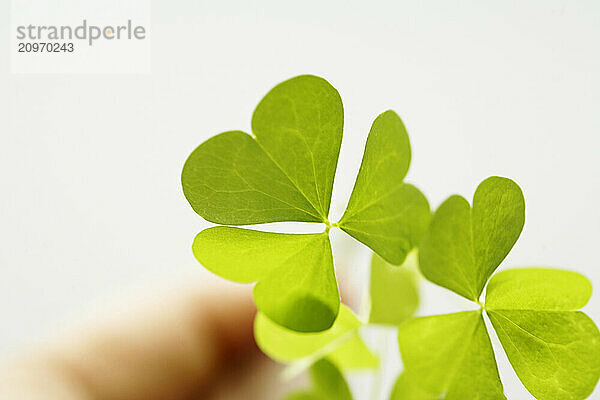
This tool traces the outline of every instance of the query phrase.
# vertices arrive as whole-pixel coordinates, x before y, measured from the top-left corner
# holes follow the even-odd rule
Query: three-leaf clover
[[[258,309],[271,320],[290,329],[308,332],[322,331],[331,327],[337,317],[340,303],[328,232],[332,226],[338,227],[371,249],[392,264],[401,264],[410,250],[418,244],[429,222],[430,212],[427,200],[419,190],[403,181],[410,163],[410,146],[406,130],[400,118],[392,111],[386,111],[375,119],[369,134],[360,170],[346,210],[339,222],[332,224],[328,218],[333,185],[343,130],[343,106],[338,92],[324,79],[304,74],[277,85],[260,101],[252,117],[252,136],[240,131],[232,131],[219,134],[206,141],[193,151],[182,169],[182,183],[184,194],[194,210],[209,222],[226,225],[244,225],[288,221],[324,223],[325,232],[313,234],[294,234],[270,233],[231,227],[213,227],[198,234],[193,245],[194,255],[206,268],[219,275],[238,282],[255,282],[254,295]]]
[[[406,379],[417,384],[426,392],[448,399],[504,399],[503,388],[498,373],[494,353],[483,317],[483,311],[487,314],[515,371],[526,388],[538,399],[584,399],[592,392],[600,374],[600,335],[592,320],[578,310],[586,304],[591,294],[591,285],[585,277],[573,272],[544,268],[530,268],[507,270],[494,275],[487,285],[485,304],[480,302],[480,296],[488,280],[516,242],[524,225],[525,209],[522,192],[516,183],[506,178],[492,177],[483,181],[476,190],[472,206],[461,196],[451,196],[436,211],[419,249],[420,270],[429,280],[481,305],[481,310],[412,319],[400,326],[398,337],[401,354],[404,362]]]

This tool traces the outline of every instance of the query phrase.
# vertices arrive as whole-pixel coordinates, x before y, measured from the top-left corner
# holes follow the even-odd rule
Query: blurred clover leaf
[[[429,393],[442,395],[444,399],[505,399],[493,351],[483,318],[483,310],[487,314],[516,373],[529,392],[539,400],[584,400],[593,390],[600,375],[600,333],[592,320],[578,310],[589,301],[592,286],[585,277],[573,272],[544,268],[530,268],[507,270],[490,277],[509,252],[518,238],[524,225],[525,207],[522,193],[517,184],[506,178],[492,177],[483,181],[476,190],[472,206],[461,196],[451,196],[436,211],[419,249],[419,262],[422,272],[429,280],[479,304],[481,310],[412,319],[399,327],[398,340],[405,367],[404,378]],[[485,303],[480,303],[480,296],[488,280]]]
[[[419,277],[417,262],[417,253],[414,249],[407,257],[400,267],[391,265],[376,254],[373,254],[371,262],[370,289],[369,293],[370,305],[369,322],[373,324],[379,324],[396,326],[413,316],[418,306],[419,300],[418,285]]]
[[[336,365],[325,359],[320,359],[310,367],[310,375],[313,388],[309,390],[298,391],[286,396],[284,400],[352,400],[353,398],[349,387],[343,375]]]
[[[193,250],[196,257],[206,268],[223,277],[240,282],[257,282],[254,293],[257,306],[263,315],[280,325],[300,332],[318,332],[330,328],[338,315],[340,302],[328,233],[331,227],[338,227],[370,248],[391,264],[401,264],[411,250],[419,243],[430,219],[430,209],[425,196],[413,186],[402,182],[410,165],[410,145],[406,130],[400,118],[392,111],[386,111],[376,118],[369,133],[361,166],[346,211],[338,223],[330,223],[328,217],[343,128],[343,106],[338,92],[325,79],[304,74],[275,86],[260,102],[252,117],[252,136],[240,131],[225,132],[211,138],[194,150],[185,163],[182,173],[183,192],[194,210],[209,222],[226,225],[245,225],[289,221],[324,223],[326,227],[324,234],[301,235],[269,233],[230,227],[211,228],[199,234],[194,241]]]
[[[374,368],[378,366],[378,359],[369,349],[359,336],[359,329],[363,324],[348,307],[342,304],[337,318],[330,329],[320,332],[301,332],[290,330],[273,322],[262,313],[258,313],[255,320],[254,329],[255,340],[260,349],[271,358],[282,363],[295,363],[297,370],[301,370],[311,365],[318,360],[324,358],[335,365],[339,370],[353,370]]]

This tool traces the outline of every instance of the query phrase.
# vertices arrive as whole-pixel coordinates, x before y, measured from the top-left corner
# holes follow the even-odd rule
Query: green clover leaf
[[[349,387],[343,375],[336,365],[325,359],[321,359],[312,365],[310,369],[310,375],[313,388],[311,391],[305,390],[293,393],[285,397],[285,400],[352,400],[353,398]]]
[[[398,339],[405,370],[404,374],[412,381],[417,382],[422,389],[429,393],[444,394],[446,400],[459,400],[475,398],[484,399],[505,399],[497,368],[494,354],[481,312],[477,311],[468,311],[453,314],[415,318],[404,323],[399,329]]]
[[[592,286],[588,279],[581,275],[570,271],[544,268],[521,268],[502,271],[494,275],[487,287],[485,303],[488,310],[517,309],[524,310],[567,311],[578,310],[586,305],[592,294]]]
[[[518,185],[509,179],[498,177],[489,177],[478,186],[473,199],[473,208],[463,197],[456,195],[449,198],[439,207],[421,244],[419,264],[422,272],[428,280],[454,291],[470,300],[478,301],[486,282],[514,245],[520,234],[524,224],[525,210],[523,195]]]
[[[386,111],[377,117],[373,124],[368,137],[362,162],[357,179],[346,210],[339,223],[339,227],[353,237],[366,245],[392,264],[401,264],[411,249],[417,245],[425,231],[430,217],[430,212],[427,200],[421,192],[413,186],[402,181],[408,171],[411,155],[410,146],[407,132],[401,120],[394,111]]]
[[[343,105],[338,92],[324,79],[311,76],[300,76],[278,85],[269,92],[258,105],[252,117],[252,129],[260,146],[281,169],[318,213],[322,221],[327,221],[334,179],[342,137],[343,125]]]
[[[392,325],[396,326],[413,316],[418,306],[419,301],[418,284],[419,279],[416,250],[412,251],[400,267],[391,265],[374,253],[371,262],[370,289],[370,305],[369,322],[375,324]]]
[[[183,167],[182,182],[184,194],[195,211],[208,221],[221,224],[242,225],[282,221],[326,222],[329,209],[332,188],[342,136],[343,124],[343,106],[338,93],[326,80],[314,76],[304,75],[286,81],[273,88],[258,105],[252,118],[253,137],[240,131],[222,133],[204,142],[190,156]]]
[[[392,110],[377,117],[369,134],[360,170],[345,214],[338,223],[330,224],[328,217],[343,128],[343,107],[338,92],[324,79],[304,74],[277,85],[260,101],[252,117],[252,136],[240,131],[224,132],[206,141],[193,151],[183,167],[182,180],[183,191],[192,208],[205,219],[213,223],[229,225],[245,225],[289,221],[325,223],[325,233],[309,235],[273,234],[230,228],[202,232],[196,238],[193,248],[195,256],[206,268],[223,277],[240,282],[257,282],[254,293],[258,309],[271,320],[290,329],[307,332],[318,332],[330,328],[338,314],[339,298],[330,245],[327,235],[331,227],[338,227],[366,245],[390,263],[401,264],[407,255],[419,242],[429,221],[430,211],[426,198],[413,186],[403,183],[410,161],[410,147],[407,133],[401,120]]]
[[[585,314],[577,310],[585,306],[591,295],[591,284],[585,277],[573,272],[542,268],[528,268],[503,271],[492,277],[488,285],[486,295],[486,310],[512,366],[527,389],[538,399],[584,399],[592,392],[600,376],[600,333],[592,320]]]
[[[255,340],[260,349],[271,358],[282,363],[298,363],[304,366],[310,365],[322,358],[326,358],[341,370],[360,369],[366,369],[375,368],[378,364],[378,359],[368,348],[360,337],[358,331],[362,324],[347,306],[342,305],[336,320],[330,329],[320,332],[299,332],[288,329],[273,322],[262,313],[258,313],[255,319],[254,330]]]
[[[204,230],[197,235],[193,244],[193,252],[200,263],[215,274],[237,282],[259,282],[254,288],[254,298],[258,308],[271,319],[279,324],[298,331],[320,331],[331,326],[336,318],[340,303],[329,239],[325,233],[311,234],[288,234],[263,232],[239,228],[218,226]]]
[[[496,274],[488,282],[485,304],[478,301],[485,284],[516,242],[524,224],[524,201],[520,188],[507,178],[493,177],[483,181],[476,190],[472,209],[464,198],[454,195],[444,202],[435,213],[419,250],[419,260],[423,275],[433,282],[478,303],[488,316],[513,367],[527,390],[539,400],[584,400],[593,390],[600,376],[600,333],[592,320],[577,310],[586,304],[591,294],[591,285],[585,277],[573,272],[539,268],[508,270]],[[427,391],[445,395],[445,399],[473,398],[488,399],[505,399],[497,372],[494,355],[480,311],[469,312],[414,319],[401,325],[398,335],[406,375]]]

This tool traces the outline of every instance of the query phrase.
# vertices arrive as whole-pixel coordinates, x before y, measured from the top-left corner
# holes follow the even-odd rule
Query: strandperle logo
[[[55,40],[59,41],[79,39],[80,40],[87,40],[89,46],[92,46],[95,41],[100,40],[142,40],[146,39],[146,28],[141,25],[134,25],[131,19],[125,25],[107,25],[101,26],[89,24],[84,18],[82,24],[76,26],[64,25],[60,26],[48,25],[21,25],[16,28],[18,40]]]

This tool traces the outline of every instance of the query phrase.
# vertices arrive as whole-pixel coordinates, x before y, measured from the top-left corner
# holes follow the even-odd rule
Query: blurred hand
[[[227,288],[209,293],[177,293],[174,299],[162,302],[160,306],[141,312],[133,318],[122,318],[116,322],[102,325],[91,333],[81,334],[61,344],[51,345],[50,349],[10,364],[2,374],[0,380],[0,400],[42,400],[49,399],[72,400],[128,400],[257,399],[262,400],[272,398],[269,393],[276,385],[275,366],[260,353],[253,340],[253,320],[255,311],[249,289]]]

